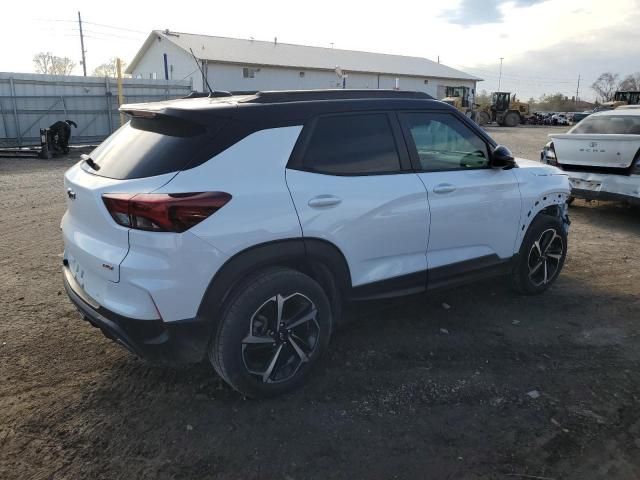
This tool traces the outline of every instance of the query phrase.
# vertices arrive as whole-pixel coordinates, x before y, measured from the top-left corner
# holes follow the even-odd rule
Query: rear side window
[[[584,119],[571,130],[570,133],[579,134],[640,134],[640,116],[635,116],[629,115],[625,116],[621,115],[604,115],[600,116],[591,116]]]
[[[395,172],[400,169],[400,162],[394,138],[388,116],[383,113],[378,114],[346,115],[320,117],[317,121],[306,149],[303,162],[305,168],[322,173],[352,175],[362,175],[374,173]]]
[[[99,167],[93,174],[116,179],[130,179],[148,177],[183,170],[193,163],[205,161],[213,151],[211,134],[206,132],[205,128],[194,123],[180,119],[165,116],[152,118],[134,118],[111,135],[89,155]],[[210,125],[210,131],[217,131],[223,124],[224,120],[220,120],[218,125]]]

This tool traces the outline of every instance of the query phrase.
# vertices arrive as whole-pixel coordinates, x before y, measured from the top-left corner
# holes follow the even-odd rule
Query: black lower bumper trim
[[[83,318],[95,327],[100,329],[104,335],[138,356],[159,363],[193,363],[201,361],[205,357],[209,334],[208,323],[199,319],[190,319],[171,322],[165,322],[161,319],[153,320],[142,320],[125,317],[117,314],[97,305],[82,289],[75,280],[66,266],[64,272],[64,287],[70,299],[78,309]]]
[[[577,189],[573,188],[571,191],[571,196],[578,198],[590,200],[617,201],[627,202],[634,205],[640,205],[640,198],[622,194],[608,192],[587,190],[585,189]]]

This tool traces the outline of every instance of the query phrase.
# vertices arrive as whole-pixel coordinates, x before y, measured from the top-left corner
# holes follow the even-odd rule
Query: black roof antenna
[[[198,69],[202,75],[202,78],[207,85],[207,87],[209,90],[209,97],[227,97],[231,95],[229,92],[222,92],[224,91],[214,92],[209,83],[209,79],[205,75],[201,65],[197,58],[192,48],[189,48],[194,61],[198,67]]]

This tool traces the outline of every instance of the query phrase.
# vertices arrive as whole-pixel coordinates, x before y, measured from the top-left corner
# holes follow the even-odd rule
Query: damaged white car
[[[565,134],[550,134],[552,141],[547,144],[541,153],[541,161],[558,167],[569,173],[573,198],[627,201],[632,204],[640,205],[640,109],[616,109],[593,114],[582,121]]]

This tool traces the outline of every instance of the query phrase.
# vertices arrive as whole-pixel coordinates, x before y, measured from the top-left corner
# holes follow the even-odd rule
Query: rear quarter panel
[[[251,134],[198,167],[180,172],[170,183],[159,189],[157,193],[172,193],[210,191],[223,191],[232,195],[232,199],[224,207],[189,231],[207,242],[228,257],[252,246],[276,240],[301,237],[302,233],[298,217],[285,180],[285,167],[302,128],[302,125],[261,130]]]

